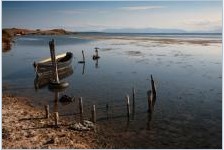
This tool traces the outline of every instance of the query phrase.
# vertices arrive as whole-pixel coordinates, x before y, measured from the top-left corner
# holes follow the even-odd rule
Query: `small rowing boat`
[[[35,61],[33,64],[33,65],[35,69],[37,76],[47,76],[52,75],[52,63],[51,58],[47,58],[47,59],[42,60],[36,63]],[[64,53],[56,56],[57,67],[58,71],[63,70],[71,65],[73,56],[74,55],[70,52],[66,52],[68,53]]]

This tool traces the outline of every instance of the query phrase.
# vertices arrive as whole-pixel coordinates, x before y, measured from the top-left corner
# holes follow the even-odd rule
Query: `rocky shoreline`
[[[2,149],[16,149],[20,148],[33,149],[39,148],[38,149],[58,148],[83,149],[89,148],[93,149],[94,148],[110,148],[107,142],[103,142],[104,140],[93,130],[84,131],[72,130],[69,127],[71,124],[68,119],[64,118],[60,118],[59,127],[54,127],[54,121],[53,114],[51,114],[49,119],[45,118],[45,111],[34,107],[29,103],[27,98],[21,97],[17,97],[7,94],[3,94],[2,101]]]

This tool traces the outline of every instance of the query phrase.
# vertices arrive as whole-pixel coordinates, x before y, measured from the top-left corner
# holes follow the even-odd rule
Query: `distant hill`
[[[132,28],[122,28],[118,29],[106,29],[101,32],[112,33],[166,33],[164,34],[173,33],[222,33],[222,27],[221,29],[209,30],[205,30],[191,31],[187,31],[179,29],[169,29],[153,28],[138,28],[140,29]]]
[[[2,50],[3,52],[7,51],[11,49],[11,43],[13,39],[15,36],[28,35],[65,35],[74,34],[77,32],[73,32],[67,31],[63,29],[58,29],[44,30],[38,29],[34,30],[30,29],[12,28],[4,28],[6,29],[2,29]]]
[[[107,29],[103,30],[103,32],[112,33],[186,33],[186,31],[185,30],[177,29],[168,29],[152,28],[143,28],[139,29],[133,28],[124,28],[120,29]]]

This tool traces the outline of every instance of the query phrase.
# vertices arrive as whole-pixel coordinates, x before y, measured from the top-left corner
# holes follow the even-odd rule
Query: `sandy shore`
[[[61,118],[59,123],[60,127],[56,129],[54,125],[53,115],[51,114],[49,119],[46,119],[44,110],[41,110],[34,107],[29,103],[27,98],[21,97],[16,97],[4,94],[3,93],[2,104],[2,144],[4,149],[11,149],[26,148],[31,149],[38,148],[42,148],[46,149],[51,148],[70,148],[74,149],[79,148],[109,148],[108,144],[105,144],[96,132],[92,130],[88,131],[76,131],[69,129],[69,124],[72,124],[65,118]]]

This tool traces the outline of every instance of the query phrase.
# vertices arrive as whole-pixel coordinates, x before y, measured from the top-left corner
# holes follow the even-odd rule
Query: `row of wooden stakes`
[[[83,104],[82,97],[80,97],[79,100],[79,106],[80,114],[81,122],[83,122],[83,111],[84,113],[83,108]],[[95,105],[92,105],[91,116],[91,121],[94,123],[96,123],[96,109]],[[55,126],[58,127],[59,118],[59,114],[58,112],[54,112],[54,118]],[[44,116],[48,119],[50,116],[49,105],[45,105],[45,112],[46,116]]]
[[[148,99],[148,112],[151,113],[152,113],[155,104],[156,98],[156,90],[155,83],[151,74],[151,91],[150,89],[147,93]],[[83,121],[83,112],[84,114],[83,107],[83,102],[82,97],[79,97],[79,107],[81,122]],[[129,95],[126,95],[125,100],[126,98],[127,108],[127,114],[128,120],[129,120],[131,112],[130,102],[129,97]],[[94,123],[96,123],[96,109],[95,105],[92,105],[91,114],[91,121]],[[54,112],[54,118],[55,126],[58,126],[59,118],[59,114],[58,112]],[[49,118],[50,114],[49,109],[49,105],[45,105],[46,118]],[[136,92],[134,87],[132,90],[133,107],[135,104],[135,98]],[[108,111],[108,103],[106,106],[106,107]]]

